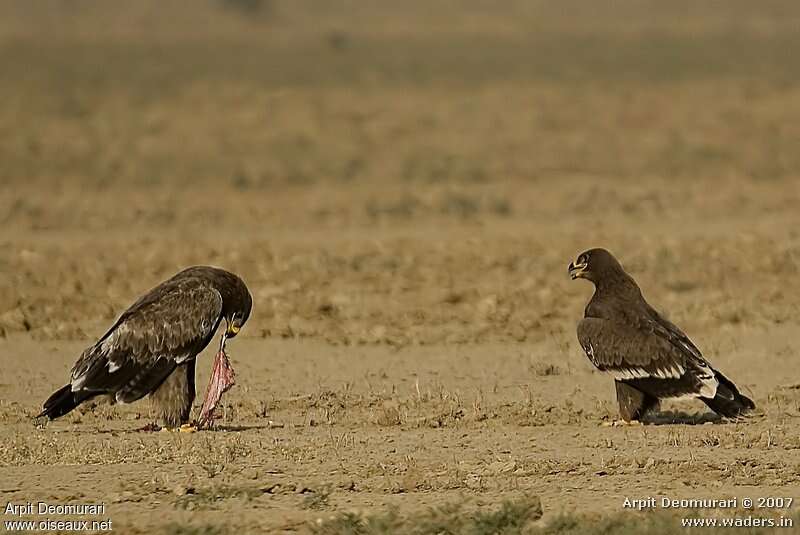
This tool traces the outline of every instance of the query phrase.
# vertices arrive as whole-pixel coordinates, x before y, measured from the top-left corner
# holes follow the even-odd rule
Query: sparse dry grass
[[[561,514],[545,522],[534,522],[542,516],[542,505],[537,497],[525,497],[505,501],[495,508],[486,507],[467,512],[462,504],[451,504],[430,509],[420,514],[402,515],[395,511],[365,516],[353,513],[342,513],[328,520],[320,520],[310,531],[316,535],[375,535],[386,534],[409,535],[436,535],[444,533],[479,535],[669,535],[677,533],[702,533],[721,534],[730,532],[730,527],[702,527],[693,529],[682,527],[680,515],[671,513],[630,513],[601,516],[588,514]],[[751,535],[774,533],[776,527],[737,528],[737,531]],[[769,514],[758,519],[770,518],[777,526],[781,519],[781,514]],[[739,511],[730,517],[739,517],[742,522],[753,512]],[[699,511],[688,511],[689,516],[700,519],[705,516]],[[800,517],[795,515],[790,518],[796,523]]]
[[[479,509],[472,511],[465,510],[463,503],[431,507],[427,511],[403,518],[395,510],[382,515],[363,516],[351,513],[341,514],[329,520],[323,520],[311,526],[311,532],[318,535],[350,534],[361,535],[390,533],[424,535],[429,534],[454,533],[469,535],[510,534],[528,532],[530,524],[542,516],[542,502],[536,497],[525,497],[515,500],[504,501],[496,510]]]

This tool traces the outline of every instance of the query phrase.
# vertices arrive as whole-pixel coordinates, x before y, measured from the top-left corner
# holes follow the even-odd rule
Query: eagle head
[[[572,279],[583,278],[591,281],[596,284],[602,279],[608,277],[613,277],[624,272],[621,265],[609,251],[601,248],[594,248],[581,253],[575,260],[569,264],[568,269],[569,274]]]
[[[227,326],[226,333],[227,338],[232,338],[237,335],[249,317],[252,305],[252,301],[249,292],[245,291],[236,296],[230,311],[225,317]]]
[[[231,274],[220,286],[220,292],[223,297],[223,311],[227,326],[226,331],[226,338],[234,338],[239,332],[247,321],[250,315],[252,307],[252,297],[243,281],[238,277]]]

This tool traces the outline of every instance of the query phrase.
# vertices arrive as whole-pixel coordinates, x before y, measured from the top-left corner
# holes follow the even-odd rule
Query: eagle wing
[[[131,306],[99,341],[84,352],[74,366],[71,375],[71,388],[73,392],[113,393],[119,402],[132,402],[151,392],[161,384],[177,365],[195,357],[210,341],[222,318],[222,298],[219,292],[196,278],[173,279],[152,290]]]
[[[587,356],[598,369],[612,374],[618,380],[651,378],[664,379],[679,379],[689,369],[694,370],[707,365],[691,342],[685,343],[657,322],[647,321],[636,327],[600,318],[589,317],[581,320],[578,326],[578,339]]]
[[[695,359],[707,364],[700,351],[688,337],[688,336],[675,325],[661,316],[653,309],[648,306],[650,317],[646,323],[653,329],[654,333],[663,338],[668,339],[670,343],[682,350],[687,352]]]

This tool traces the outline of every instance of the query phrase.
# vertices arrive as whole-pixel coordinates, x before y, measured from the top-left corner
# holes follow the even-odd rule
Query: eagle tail
[[[50,396],[44,403],[42,412],[36,418],[46,416],[51,420],[62,416],[70,412],[81,403],[95,394],[84,392],[73,392],[70,385],[65,385]]]
[[[749,398],[740,393],[734,384],[722,374],[714,369],[715,375],[719,382],[716,393],[715,398],[700,398],[710,408],[715,412],[720,415],[727,418],[736,418],[756,408],[754,402]]]

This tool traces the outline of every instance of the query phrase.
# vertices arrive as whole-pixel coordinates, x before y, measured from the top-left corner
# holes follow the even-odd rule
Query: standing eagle
[[[599,370],[610,373],[615,379],[617,398],[622,419],[626,422],[640,419],[646,412],[657,407],[661,399],[686,397],[699,398],[714,411],[724,417],[735,418],[756,407],[753,401],[740,393],[734,384],[721,373],[713,368],[687,336],[676,326],[665,319],[645,301],[639,287],[611,253],[603,249],[591,249],[581,254],[568,268],[571,279],[584,278],[594,283],[595,292],[585,309],[585,315],[577,327],[578,340],[589,359]]]
[[[200,428],[211,423],[214,408],[224,392],[234,384],[234,374],[225,351],[225,341],[236,336],[249,317],[252,305],[252,298],[244,282],[237,276],[225,270],[204,266],[195,266],[184,270],[149,291],[125,311],[108,331],[94,344],[85,350],[72,368],[70,382],[50,396],[45,402],[40,415],[55,419],[68,413],[83,402],[99,395],[110,395],[116,402],[131,403],[150,393],[160,425],[166,428],[174,428],[188,423],[195,392],[195,358],[210,342],[223,319],[225,324],[199,421]]]

